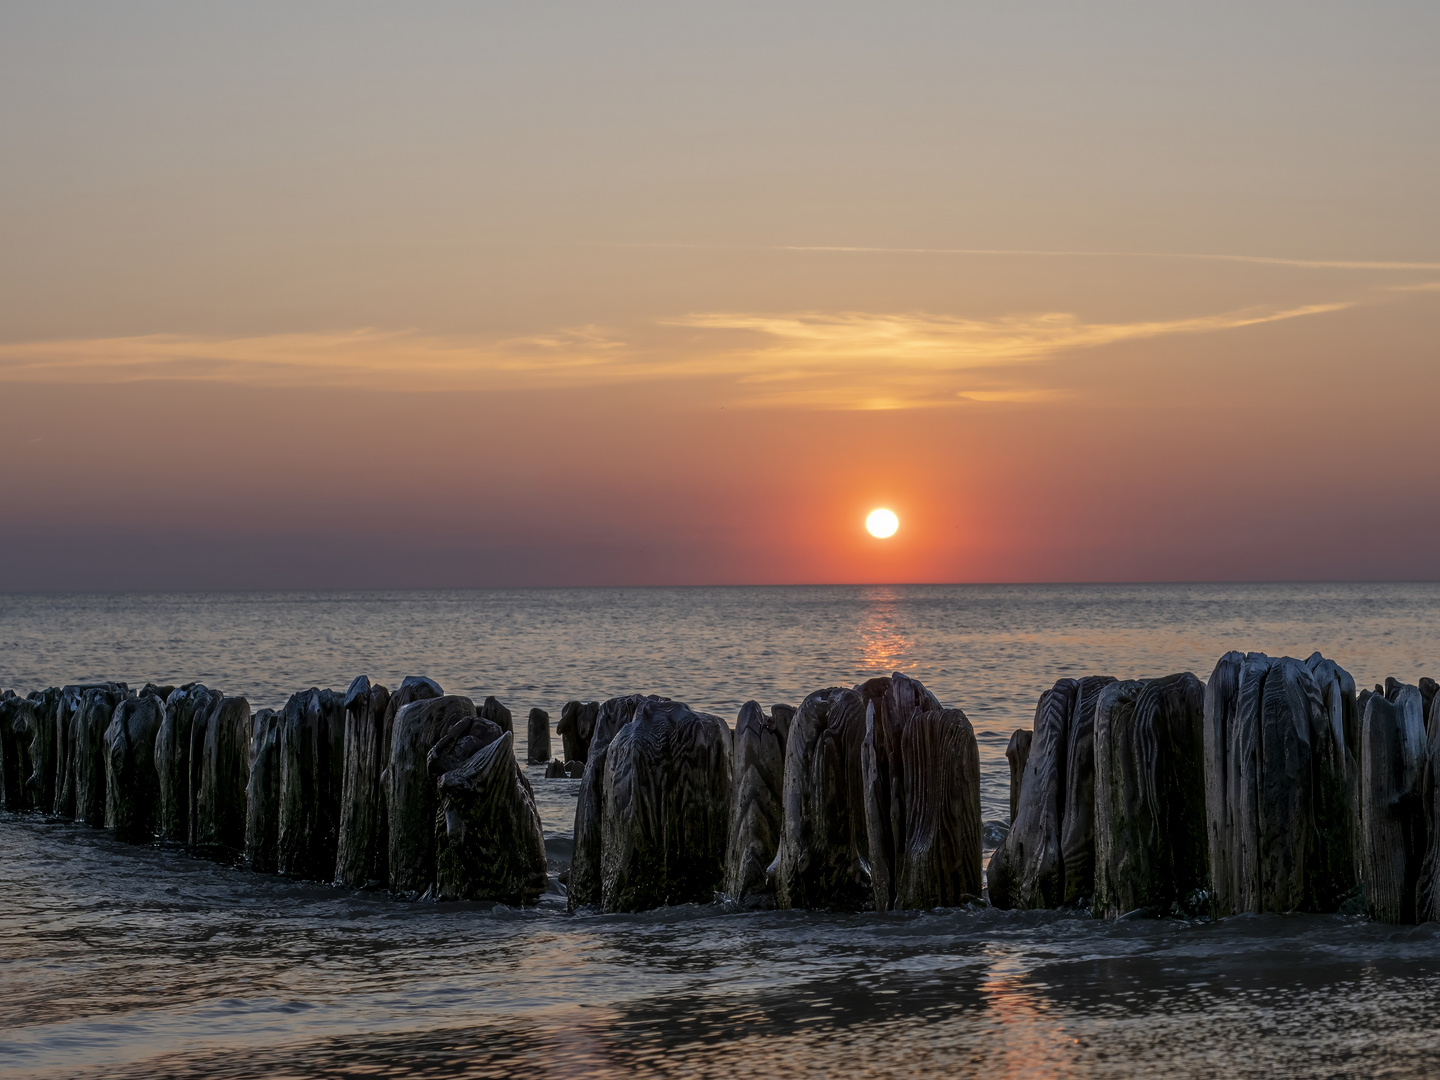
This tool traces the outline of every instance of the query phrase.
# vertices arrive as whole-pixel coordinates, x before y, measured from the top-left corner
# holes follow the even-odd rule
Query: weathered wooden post
[[[1327,706],[1315,671],[1328,681],[1343,682],[1315,656],[1309,661],[1230,652],[1220,659],[1205,691],[1204,724],[1207,842],[1210,855],[1212,904],[1215,915],[1250,912],[1333,911],[1353,884],[1347,877],[1354,832],[1348,792],[1349,769],[1343,744],[1343,701]],[[1331,722],[1337,712],[1342,718],[1340,729]]]
[[[113,692],[115,704],[126,692],[126,685],[113,683],[68,684],[60,689],[55,714],[55,793],[53,812],[57,817],[78,818],[76,811],[76,787],[78,776],[76,733],[76,719],[86,693],[92,690],[105,690]]]
[[[996,907],[1038,908],[1085,904],[1093,884],[1094,847],[1093,802],[1085,803],[1085,793],[1093,791],[1092,715],[1100,692],[1114,680],[1108,676],[1093,676],[1080,679],[1059,679],[1038,701],[1011,828],[986,869],[990,900]],[[1067,806],[1076,816],[1067,835],[1065,826]],[[1070,881],[1067,887],[1066,842],[1070,848]]]
[[[551,737],[548,711],[537,707],[529,710],[527,730],[527,764],[549,763],[551,756]]]
[[[567,892],[568,910],[602,903],[602,868],[605,756],[610,743],[621,728],[632,720],[640,704],[648,700],[659,702],[667,699],[636,694],[611,698],[598,705],[577,801],[573,840],[574,845]],[[585,710],[580,710],[582,720]]]
[[[1423,794],[1425,776],[1431,759],[1423,712],[1423,698],[1417,687],[1391,683],[1385,695],[1362,693],[1360,795],[1363,835],[1360,875],[1367,911],[1373,920],[1390,923],[1415,923],[1418,895],[1424,884],[1422,877],[1427,827]]]
[[[1092,911],[1096,916],[1113,918],[1140,910],[1149,914],[1196,913],[1209,881],[1206,831],[1203,738],[1204,686],[1188,672],[1157,679],[1109,683],[1101,693],[1094,716],[1095,797],[1095,888]]]
[[[187,843],[191,849],[199,851],[203,844],[200,812],[202,791],[204,787],[206,747],[212,719],[226,698],[221,692],[199,686],[193,692],[194,700],[189,723],[189,747],[186,756],[189,775],[186,790],[187,805],[185,815],[188,824]]]
[[[403,896],[419,896],[429,891],[435,883],[435,823],[440,799],[428,765],[430,752],[457,720],[477,718],[473,701],[462,696],[443,696],[418,700],[401,708],[395,718],[388,766],[387,799],[389,819],[389,870],[391,891]]]
[[[731,732],[717,716],[694,712],[681,702],[642,701],[633,719],[617,732],[606,750],[603,793],[601,868],[601,905],[606,912],[639,911],[670,904],[712,901],[723,883],[731,782]]]
[[[861,748],[865,733],[865,701],[851,688],[833,687],[811,693],[802,703],[791,724],[785,754],[784,815],[780,846],[775,865],[777,906],[783,908],[855,910],[874,907],[874,891],[865,868],[869,856],[861,768]]]
[[[74,791],[75,821],[97,828],[104,826],[106,804],[105,785],[106,772],[104,735],[119,704],[127,697],[129,693],[107,687],[88,689],[82,694],[71,725],[74,754]]]
[[[278,872],[286,876],[332,882],[335,875],[341,789],[344,772],[343,760],[345,713],[342,696],[330,690],[311,689],[292,695],[286,704],[279,730],[280,786],[278,852]]]
[[[51,812],[54,803],[57,771],[56,718],[61,690],[57,686],[34,692],[27,696],[32,701],[35,712],[30,753],[31,773],[27,783],[30,793],[30,806],[46,812]]]
[[[750,700],[741,707],[733,736],[734,757],[733,768],[732,816],[727,843],[725,893],[736,903],[746,907],[773,907],[774,889],[766,874],[778,851],[783,820],[784,744],[773,716],[767,716],[757,701]]]
[[[477,714],[497,725],[501,731],[513,734],[513,718],[509,709],[500,702],[494,695],[485,697],[483,704],[477,708]]]
[[[954,708],[917,710],[905,724],[900,737],[900,771],[897,776],[904,793],[903,827],[896,839],[896,886],[893,906],[900,909],[951,907],[980,899],[983,891],[981,864],[982,839],[978,747],[971,724],[963,711]]]
[[[893,676],[871,679],[854,688],[865,703],[865,732],[861,746],[861,778],[868,861],[875,910],[886,911],[893,906],[905,815],[905,794],[900,776],[903,767],[900,745],[902,732],[911,715],[918,710],[940,710],[938,700],[918,681],[896,672]]]
[[[245,862],[248,867],[256,872],[277,873],[279,868],[278,858],[281,779],[280,738],[283,714],[271,709],[256,710],[252,718],[246,798]]]
[[[1114,681],[1111,677],[1087,677],[1080,680],[1068,735],[1061,831],[1061,853],[1064,870],[1064,906],[1082,906],[1090,902],[1095,890],[1095,777],[1093,729],[1099,697]]]
[[[556,732],[561,738],[566,761],[578,761],[584,765],[587,761],[601,706],[601,702],[572,700],[563,706]]]
[[[190,795],[191,771],[190,757],[193,721],[197,710],[207,710],[212,703],[209,690],[201,684],[191,683],[176,688],[165,699],[164,713],[155,742],[154,758],[158,787],[157,831],[162,842],[183,844],[191,842],[190,829],[190,813],[192,802]]]
[[[1012,828],[1017,814],[1021,787],[1034,733],[1029,729],[1018,729],[1012,733],[1007,745],[1006,756],[1010,773],[1009,801],[1010,815],[1009,822]]]
[[[492,720],[478,718],[452,747],[437,746],[431,753],[429,767],[439,790],[440,812],[436,828],[436,887],[440,899],[493,900],[514,904],[532,901],[544,891],[548,880],[543,831],[534,796],[513,751],[513,733],[501,731]],[[479,734],[475,730],[482,726],[490,730]]]
[[[1440,921],[1440,696],[1432,691],[1429,700],[1426,725],[1428,752],[1422,785],[1422,814],[1427,825],[1428,842],[1417,889],[1417,920],[1422,921]],[[1434,685],[1434,680],[1424,679],[1420,688],[1423,696],[1426,682]]]
[[[155,838],[159,804],[159,782],[154,763],[155,743],[164,715],[163,701],[156,693],[146,693],[136,697],[127,697],[119,703],[104,734],[106,781],[105,827],[114,830],[117,838],[134,844],[150,844]]]
[[[251,733],[251,712],[247,699],[238,697],[224,697],[210,715],[204,732],[199,793],[196,806],[197,832],[197,850],[210,857],[227,860],[243,855],[245,843],[249,746]]]
[[[338,831],[335,882],[351,888],[383,887],[388,876],[385,869],[388,858],[381,777],[388,763],[389,747],[385,740],[385,719],[391,699],[388,689],[362,675],[353,680],[342,702],[346,712],[344,762]]]
[[[4,697],[0,699],[0,806],[11,811],[22,811],[32,808],[32,795],[28,781],[32,771],[31,749],[39,722],[35,702],[6,691]]]

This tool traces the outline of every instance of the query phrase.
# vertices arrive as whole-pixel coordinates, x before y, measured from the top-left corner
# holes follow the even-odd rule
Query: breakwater
[[[978,746],[967,715],[903,673],[815,691],[794,705],[744,704],[734,724],[661,696],[639,694],[566,704],[556,733],[567,757],[550,761],[546,778],[580,775],[572,864],[560,877],[571,908],[629,911],[721,899],[740,906],[881,911],[987,904],[1005,908],[1086,908],[1099,916],[1351,911],[1388,923],[1435,919],[1440,858],[1440,718],[1433,679],[1358,690],[1347,670],[1317,653],[1305,660],[1230,652],[1203,681],[1190,672],[1155,679],[1063,678],[1039,695],[1033,725],[1010,738],[1011,823],[984,870]],[[293,694],[282,709],[263,709],[204,685],[73,684],[0,697],[0,797],[6,809],[68,818],[137,844],[168,843],[260,871],[419,898],[532,902],[548,885],[545,839],[533,787],[515,755],[513,713],[493,695],[478,703],[416,675],[390,689],[360,675],[343,692],[313,688]],[[548,713],[530,711],[530,747],[549,743]]]

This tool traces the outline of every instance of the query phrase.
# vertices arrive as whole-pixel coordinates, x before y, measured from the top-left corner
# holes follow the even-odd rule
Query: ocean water
[[[1075,914],[967,910],[894,914],[744,913],[696,905],[631,916],[567,915],[558,882],[534,908],[411,902],[252,874],[33,815],[0,815],[0,1074],[7,1076],[865,1076],[925,1074],[1030,1076],[1354,1076],[1440,1074],[1440,927],[1386,927],[1336,916],[1101,922]],[[1055,678],[1095,672],[1135,678],[1191,669],[1203,679],[1229,648],[1305,656],[1317,648],[1346,666],[1361,684],[1440,673],[1440,585],[1367,585],[843,587],[278,594],[0,596],[0,685],[21,690],[98,678],[163,682],[195,679],[271,708],[306,686],[343,688],[358,673],[394,686],[406,674],[428,674],[452,693],[499,696],[515,713],[520,757],[528,708],[558,709],[565,700],[636,691],[663,693],[732,719],[744,700],[797,703],[810,690],[898,670],[916,676],[974,723],[981,752],[983,817],[1007,818],[1006,741]],[[566,861],[577,780],[546,780],[531,768],[555,870]]]

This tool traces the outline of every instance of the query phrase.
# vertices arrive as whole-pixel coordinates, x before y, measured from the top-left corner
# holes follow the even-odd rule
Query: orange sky
[[[1004,15],[937,6],[743,5],[712,10],[622,5],[604,14],[546,5],[355,14],[348,8],[217,13],[143,3],[72,19],[42,6],[0,14],[0,238],[0,490],[0,589],[788,582],[1434,578],[1440,571],[1440,395],[1440,89],[1429,52],[1440,18],[1421,5],[1381,4],[1364,16],[1303,6],[1217,7],[1206,14],[1104,4],[1082,21],[1063,5]],[[891,541],[865,535],[864,514],[884,504],[902,519]]]

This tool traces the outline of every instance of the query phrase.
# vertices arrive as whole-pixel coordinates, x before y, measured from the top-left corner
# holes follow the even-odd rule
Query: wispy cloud
[[[856,312],[767,315],[736,313],[697,314],[670,321],[674,325],[721,331],[745,331],[759,335],[762,340],[750,363],[796,365],[798,370],[824,365],[892,365],[930,370],[955,370],[967,367],[1002,365],[1051,355],[1059,351],[1156,336],[1225,330],[1341,310],[1352,305],[1347,301],[1283,309],[1251,308],[1229,313],[1173,320],[1120,323],[1088,323],[1069,313],[1049,313],[984,320],[922,314],[877,314]],[[746,354],[744,349],[723,353],[725,364],[739,365]]]
[[[730,375],[752,390],[751,402],[829,408],[895,408],[953,404],[957,401],[1027,403],[1055,396],[1056,391],[1005,380],[1004,371],[1070,351],[1147,338],[1228,330],[1337,311],[1352,306],[1349,301],[1280,309],[1258,308],[1185,319],[1092,324],[1065,312],[982,320],[922,314],[808,313],[782,315],[708,313],[671,321],[673,325],[706,330],[730,339],[713,353],[696,357],[686,364],[691,372]]]
[[[1037,401],[1056,394],[1005,372],[1065,352],[1146,338],[1223,331],[1337,311],[1351,305],[1341,302],[1286,308],[1252,308],[1220,314],[1160,321],[1088,322],[1068,312],[981,319],[919,313],[807,312],[778,314],[735,312],[698,313],[654,323],[623,336],[590,326],[525,337],[490,340],[407,331],[360,330],[342,333],[296,333],[233,338],[163,335],[0,344],[0,381],[79,383],[172,380],[229,382],[272,387],[311,386],[406,391],[560,389],[616,383],[720,381],[729,384],[728,398],[738,404],[861,409]]]
[[[533,336],[489,341],[408,330],[289,333],[243,337],[222,337],[163,334],[97,339],[69,339],[0,345],[0,380],[46,382],[123,382],[147,380],[219,381],[268,386],[337,386],[393,390],[425,390],[524,387],[539,380],[582,381],[602,380],[624,346],[592,326]]]
[[[748,247],[738,246],[657,242],[616,245],[620,247],[771,251],[814,253],[1040,258],[1079,259],[1084,258],[1212,261],[1299,268],[1362,271],[1440,271],[1440,262],[1336,259],[1312,259],[1289,257],[1218,253],[986,248],[948,248],[846,245],[773,245]]]

